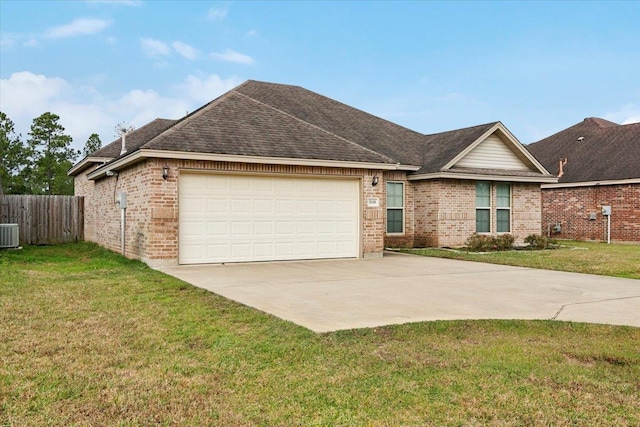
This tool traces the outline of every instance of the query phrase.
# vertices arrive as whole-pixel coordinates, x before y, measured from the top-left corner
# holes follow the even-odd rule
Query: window
[[[403,183],[393,182],[387,182],[386,191],[387,189],[387,233],[402,233],[403,231],[404,203],[403,190]]]
[[[511,188],[510,184],[504,183],[498,183],[496,186],[496,208],[497,230],[498,233],[509,233],[510,231],[511,193]]]
[[[476,183],[476,233],[490,233],[491,229],[490,230],[491,216],[490,214],[491,210],[491,187],[490,183],[481,181]]]

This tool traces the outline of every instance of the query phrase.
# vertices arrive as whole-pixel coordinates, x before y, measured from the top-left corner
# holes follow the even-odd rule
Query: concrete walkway
[[[420,321],[466,319],[553,319],[640,327],[640,280],[627,279],[424,257],[395,253],[386,253],[382,259],[330,260],[167,267],[160,270],[194,285],[300,325],[317,332],[369,327]]]

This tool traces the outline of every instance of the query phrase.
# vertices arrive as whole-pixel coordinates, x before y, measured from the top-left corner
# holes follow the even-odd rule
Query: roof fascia
[[[108,162],[113,159],[109,157],[86,157],[75,165],[71,167],[67,173],[70,176],[74,176],[78,173],[89,167],[93,164],[101,163],[103,164]]]
[[[584,187],[597,186],[620,185],[640,184],[640,178],[633,178],[631,179],[613,180],[591,181],[565,183],[543,184],[542,189],[568,188]]]
[[[508,175],[477,174],[469,173],[460,173],[444,171],[433,173],[411,175],[406,178],[410,181],[426,180],[435,179],[442,179],[446,178],[451,179],[476,180],[491,181],[517,182],[534,183],[556,183],[559,178],[552,176],[537,176],[528,177],[524,176]]]
[[[130,155],[117,160],[106,167],[103,167],[88,175],[88,179],[96,179],[106,176],[107,171],[115,171],[123,169],[146,158],[154,158],[188,160],[229,162],[238,163],[265,164],[332,167],[363,169],[392,170],[403,170],[413,172],[419,170],[421,166],[415,165],[406,165],[387,163],[324,160],[269,157],[233,155],[201,153],[197,153],[163,150],[141,149]]]
[[[551,176],[551,174],[546,170],[542,164],[538,162],[532,154],[528,152],[518,140],[501,122],[498,122],[488,130],[453,159],[442,168],[445,169],[450,169],[459,161],[491,135],[499,130],[505,137],[510,148],[514,149],[523,157],[533,165],[540,174]]]

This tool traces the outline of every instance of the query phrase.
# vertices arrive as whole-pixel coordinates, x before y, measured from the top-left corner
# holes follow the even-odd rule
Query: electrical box
[[[589,220],[591,220],[592,221],[597,219],[597,214],[594,212],[593,212],[589,214]]]
[[[602,215],[606,216],[610,216],[611,214],[611,206],[602,206]]]
[[[120,209],[126,209],[127,207],[127,202],[126,193],[124,192],[118,192],[117,195],[116,203],[117,203]]]

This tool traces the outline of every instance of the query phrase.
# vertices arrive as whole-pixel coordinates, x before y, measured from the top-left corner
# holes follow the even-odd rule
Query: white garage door
[[[231,175],[211,175],[182,173],[179,180],[179,263],[184,264],[355,257],[359,251],[359,183],[358,179],[301,178]]]

